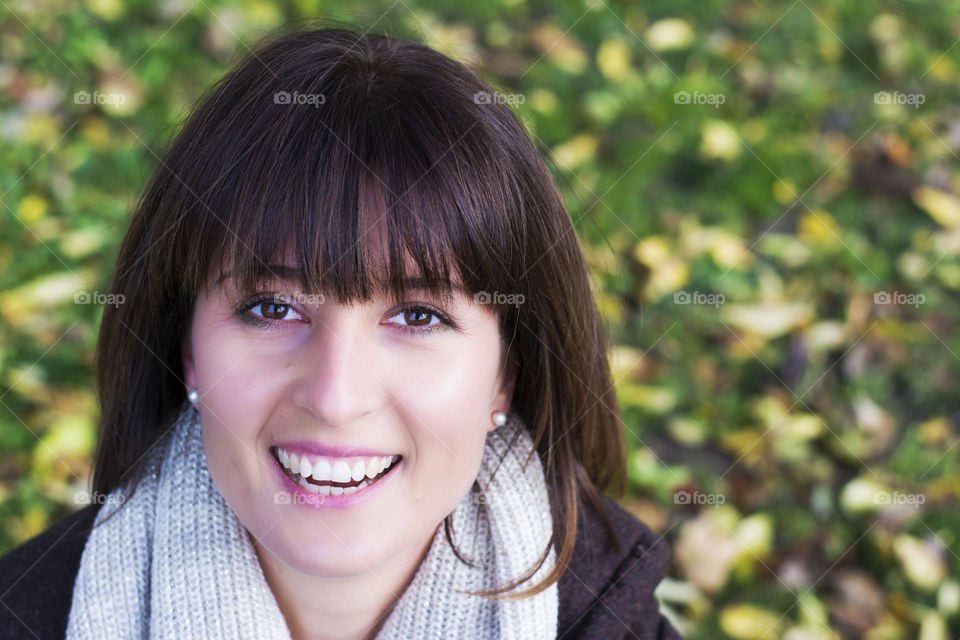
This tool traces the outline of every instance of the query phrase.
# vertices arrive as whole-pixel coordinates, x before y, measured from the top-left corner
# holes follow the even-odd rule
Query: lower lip
[[[375,482],[353,493],[339,496],[315,494],[305,489],[291,479],[285,470],[275,458],[272,453],[268,451],[274,467],[287,491],[274,493],[274,501],[279,504],[300,505],[320,509],[344,509],[358,505],[376,496],[397,474],[398,469],[404,462],[403,457],[383,476]]]

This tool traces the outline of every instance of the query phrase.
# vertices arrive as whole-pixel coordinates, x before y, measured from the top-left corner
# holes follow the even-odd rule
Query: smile
[[[328,496],[349,495],[377,482],[393,469],[402,458],[400,455],[342,459],[319,456],[298,455],[277,447],[271,447],[271,453],[292,481],[305,490],[317,495]]]

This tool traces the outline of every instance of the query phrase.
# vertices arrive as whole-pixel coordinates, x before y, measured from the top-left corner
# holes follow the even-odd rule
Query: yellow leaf
[[[779,633],[781,616],[767,609],[751,604],[739,604],[725,607],[720,614],[720,627],[728,635],[739,640],[773,640],[779,637]]]
[[[738,524],[735,533],[735,537],[742,550],[742,555],[753,559],[757,556],[762,556],[771,552],[773,535],[773,523],[769,515],[762,513],[757,513],[743,519]]]
[[[921,541],[907,534],[901,534],[894,541],[894,552],[900,561],[907,578],[914,584],[922,589],[931,590],[935,589],[945,577],[946,571],[942,550],[927,543]]]
[[[634,257],[650,270],[650,278],[645,291],[647,299],[655,301],[681,288],[688,282],[689,274],[689,265],[675,251],[667,239],[663,236],[648,236],[634,248]]]
[[[551,23],[545,23],[532,30],[531,37],[534,43],[541,52],[558,67],[571,73],[580,73],[585,69],[588,58],[582,46],[573,36],[563,31],[557,26]]]
[[[778,304],[749,305],[727,304],[721,308],[722,320],[741,330],[761,336],[767,339],[771,339],[788,332],[809,322],[815,315],[812,305],[808,303],[782,303]]]
[[[536,88],[529,92],[528,96],[531,107],[537,111],[548,115],[555,113],[558,107],[558,100],[555,93],[546,89],[540,88]]]
[[[597,57],[597,62],[601,72],[605,76],[612,81],[617,82],[623,81],[630,72],[630,51],[626,44],[620,39],[608,39],[598,48]]]
[[[916,204],[923,209],[937,222],[945,227],[960,227],[960,199],[953,195],[932,187],[922,186],[915,189],[913,193],[913,198]]]
[[[855,478],[844,487],[841,492],[840,501],[846,511],[852,513],[875,511],[885,504],[890,504],[892,494],[888,488],[868,478]]]
[[[646,31],[644,40],[649,47],[655,51],[687,48],[692,42],[694,37],[694,30],[687,21],[677,18],[668,18],[653,23]]]
[[[554,157],[556,162],[559,167],[570,170],[584,163],[595,154],[598,144],[596,136],[589,134],[580,134],[569,140],[558,147],[554,151]]]
[[[99,17],[105,20],[112,21],[122,16],[124,11],[124,4],[119,0],[87,0],[86,4],[88,9]]]
[[[730,161],[741,154],[741,146],[739,137],[728,123],[717,120],[709,120],[703,125],[700,149],[701,154],[707,157]]]
[[[95,428],[90,418],[84,415],[66,414],[56,420],[43,435],[41,442],[34,451],[33,461],[36,468],[45,469],[69,458],[79,460],[88,458],[92,454],[95,443]]]
[[[805,212],[801,217],[798,224],[799,235],[804,242],[812,245],[831,246],[839,244],[840,238],[840,231],[833,217],[823,209],[815,208]]]
[[[17,209],[17,216],[26,224],[31,224],[45,217],[49,207],[47,200],[41,196],[34,194],[29,194],[20,200]]]
[[[656,413],[664,413],[671,410],[676,406],[677,400],[676,392],[668,387],[657,387],[649,385],[643,385],[626,382],[622,382],[616,386],[618,398],[621,404],[625,406],[635,406]]]
[[[773,188],[773,194],[777,201],[783,204],[789,204],[795,201],[798,196],[796,186],[792,181],[786,180],[778,179]]]

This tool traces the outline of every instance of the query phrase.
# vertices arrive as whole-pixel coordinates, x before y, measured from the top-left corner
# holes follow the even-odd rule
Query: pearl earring
[[[199,394],[196,389],[192,389],[188,392],[187,397],[191,404],[196,405],[199,400]]]
[[[492,420],[495,425],[500,426],[504,425],[507,420],[507,415],[503,412],[499,411],[495,411],[492,415]]]

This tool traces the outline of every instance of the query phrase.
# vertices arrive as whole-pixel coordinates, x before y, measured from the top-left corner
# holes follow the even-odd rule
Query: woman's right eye
[[[268,298],[255,300],[245,305],[240,311],[241,317],[259,325],[268,325],[272,323],[282,323],[288,321],[304,320],[303,316],[298,313],[291,304]]]

